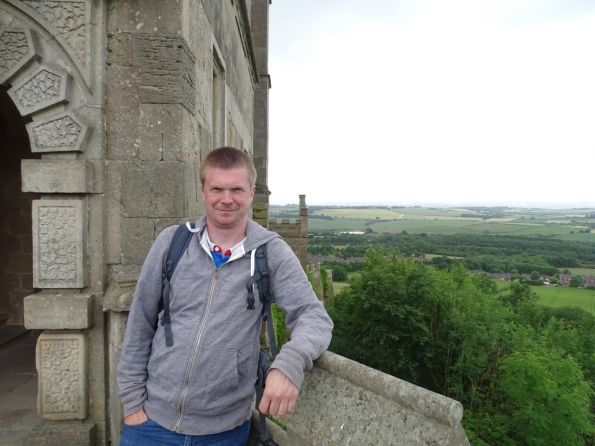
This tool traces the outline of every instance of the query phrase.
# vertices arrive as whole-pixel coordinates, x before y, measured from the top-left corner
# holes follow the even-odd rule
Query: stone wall
[[[138,273],[154,239],[166,226],[196,219],[204,213],[198,171],[202,161],[216,146],[231,145],[253,156],[254,89],[259,80],[252,39],[251,2],[208,0],[115,0],[107,2],[106,119],[106,219],[105,250],[108,269],[108,285],[102,305],[108,313],[108,381],[113,384],[126,321]],[[122,414],[116,386],[111,385],[108,392],[110,412],[109,437],[114,445],[118,443],[121,429]]]

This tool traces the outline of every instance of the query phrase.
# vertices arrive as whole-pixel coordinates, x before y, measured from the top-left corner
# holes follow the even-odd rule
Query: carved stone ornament
[[[34,34],[31,30],[22,28],[15,28],[7,27],[5,28],[0,28],[0,84],[6,85],[10,79],[31,61],[39,57]]]
[[[43,418],[53,420],[63,420],[82,419],[86,418],[88,410],[87,395],[88,380],[87,365],[87,345],[84,333],[46,331],[40,335],[37,342],[36,355],[39,388],[38,395],[38,412]]]
[[[84,246],[86,242],[85,237],[85,219],[83,201],[79,200],[33,200],[33,284],[35,288],[84,288],[86,284],[86,266]]]
[[[11,88],[8,93],[17,107],[22,116],[26,116],[39,111],[61,103],[68,103],[70,95],[71,76],[64,72],[46,67],[41,67]]]
[[[26,125],[29,136],[32,153],[78,151],[84,151],[90,131],[89,127],[71,111],[67,112],[55,115],[50,118],[44,120],[31,123]]]
[[[87,5],[85,0],[80,1],[61,0],[57,1],[41,0],[26,0],[24,3],[30,7],[42,17],[49,24],[53,31],[57,36],[62,38],[71,49],[75,56],[84,66],[86,61],[86,36],[87,14]]]

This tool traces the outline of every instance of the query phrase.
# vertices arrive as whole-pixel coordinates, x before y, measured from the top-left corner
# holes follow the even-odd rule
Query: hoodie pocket
[[[185,412],[206,415],[212,415],[228,411],[239,399],[239,391],[238,368],[237,351],[206,347],[201,347],[198,351],[195,365],[194,365],[188,390],[187,404]]]

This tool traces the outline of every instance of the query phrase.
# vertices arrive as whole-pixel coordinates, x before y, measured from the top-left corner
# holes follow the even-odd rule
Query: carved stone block
[[[24,304],[25,326],[29,329],[83,329],[90,328],[93,324],[93,297],[89,295],[76,294],[56,295],[51,295],[42,293],[38,293],[25,297]]]
[[[33,284],[35,288],[84,288],[87,284],[87,273],[85,253],[86,237],[86,215],[84,202],[80,200],[34,200],[33,205]]]
[[[41,67],[11,88],[8,92],[22,116],[26,116],[54,105],[69,102],[70,94],[71,76],[66,73],[46,67]]]
[[[133,65],[141,68],[140,97],[142,103],[167,104],[181,104],[194,115],[196,107],[196,81],[195,58],[183,37],[174,35],[137,34],[133,38]]]
[[[46,331],[38,338],[36,350],[36,364],[38,372],[38,411],[41,417],[51,420],[62,420],[85,419],[88,412],[88,399],[87,342],[84,334],[77,332],[59,332]]]
[[[17,73],[31,61],[39,57],[36,45],[36,40],[33,32],[29,29],[17,28],[7,28],[0,29],[0,84],[5,84]]]
[[[32,152],[53,152],[76,151],[83,151],[87,143],[89,133],[89,127],[77,116],[71,111],[58,114],[48,119],[31,123],[26,126],[28,131]]]

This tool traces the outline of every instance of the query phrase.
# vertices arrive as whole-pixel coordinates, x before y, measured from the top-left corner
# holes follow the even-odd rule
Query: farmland
[[[377,207],[371,206],[349,207],[330,207],[310,206],[308,224],[310,233],[323,233],[372,230],[376,234],[394,234],[406,231],[411,234],[502,234],[537,237],[549,237],[562,240],[595,242],[595,233],[590,230],[595,228],[595,218],[589,218],[595,213],[595,209],[540,209],[471,207],[467,208],[455,207],[450,208],[422,207]],[[285,206],[270,206],[270,218],[298,218],[299,209],[296,204]]]

